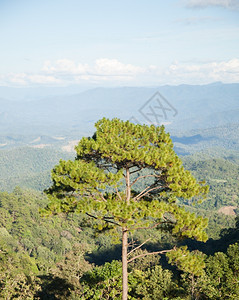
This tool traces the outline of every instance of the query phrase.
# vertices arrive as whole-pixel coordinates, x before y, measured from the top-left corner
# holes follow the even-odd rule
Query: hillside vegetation
[[[0,299],[72,299],[121,299],[121,244],[107,231],[100,231],[95,219],[88,220],[85,215],[72,212],[45,217],[42,210],[49,202],[43,191],[52,185],[51,170],[61,160],[74,160],[76,154],[72,150],[76,142],[83,135],[88,136],[95,119],[104,113],[112,98],[116,99],[117,105],[106,112],[111,116],[122,111],[123,104],[127,107],[121,117],[129,118],[128,114],[134,112],[138,114],[138,110],[155,91],[154,88],[124,88],[120,89],[97,89],[70,96],[68,100],[57,96],[50,99],[38,99],[27,108],[23,102],[18,103],[1,100],[0,122],[1,124],[0,149]],[[211,187],[208,196],[202,203],[194,205],[192,201],[179,199],[177,204],[198,216],[208,218],[208,241],[204,243],[189,239],[176,240],[174,235],[165,232],[159,231],[157,227],[135,231],[129,239],[130,247],[144,245],[134,253],[143,256],[129,264],[129,299],[169,299],[200,300],[239,299],[239,216],[239,137],[238,110],[238,85],[227,85],[217,84],[200,87],[162,87],[161,93],[168,99],[174,99],[171,104],[177,107],[177,103],[182,103],[177,118],[166,126],[170,130],[175,150],[182,160],[185,168],[191,172],[198,181],[204,180]],[[180,246],[186,246],[199,258],[201,271],[196,273],[193,267],[195,263],[193,256],[187,256],[189,268],[183,269],[176,257],[172,265],[164,255],[147,256],[146,253]],[[142,190],[145,184],[151,183],[149,178],[147,182],[135,184],[135,192]],[[141,175],[150,175],[150,169],[145,169]],[[198,93],[193,104],[189,101]],[[19,117],[12,112],[19,109]],[[58,103],[60,107],[52,113]],[[23,117],[25,108],[27,113],[26,118]],[[149,239],[148,244],[142,244]]]
[[[20,186],[26,188],[30,188],[42,191],[50,185],[51,181],[50,176],[50,172],[52,168],[56,165],[59,159],[70,159],[73,155],[66,152],[59,151],[53,148],[48,148],[40,149],[28,147],[23,147],[21,148],[16,148],[5,150],[0,151],[0,190],[5,191],[12,191],[15,186]]]
[[[99,295],[111,293],[121,294],[117,286],[120,282],[121,267],[119,262],[112,260],[120,257],[119,247],[114,244],[111,237],[103,234],[98,235],[96,231],[89,228],[86,220],[83,215],[70,214],[66,216],[55,216],[51,218],[42,218],[39,213],[39,208],[43,208],[48,200],[41,193],[15,188],[12,193],[0,192],[0,275],[1,297],[6,300],[10,297],[21,299],[76,299],[89,299],[97,290]],[[159,257],[143,258],[130,267],[130,295],[136,299],[140,295],[144,295],[150,299],[161,299],[161,297],[169,297],[169,299],[188,299],[191,289],[195,287],[195,292],[213,299],[218,299],[228,293],[232,296],[239,295],[238,285],[229,286],[238,278],[235,272],[239,266],[235,263],[239,259],[238,246],[231,246],[226,254],[218,253],[206,259],[206,266],[205,273],[196,278],[196,283],[192,282],[190,273],[176,271],[163,262],[163,267],[159,266]],[[224,232],[227,236],[227,242],[232,236],[235,243],[235,234],[239,238],[238,229],[229,217],[208,212],[207,215],[211,220],[208,232],[210,238],[215,236],[214,228],[220,226],[221,229],[231,226],[231,231]],[[152,229],[150,233],[159,244],[169,243],[168,236],[160,236],[156,229]],[[143,231],[135,236],[135,241],[142,242],[149,233]],[[220,238],[217,243],[217,250],[221,245],[225,246],[225,237],[220,244]],[[156,242],[152,242],[150,248],[154,249]],[[215,273],[220,280],[220,284],[215,278]],[[147,248],[142,249],[143,253],[147,252]],[[103,299],[97,295],[95,299]],[[218,298],[213,298],[215,292]],[[147,286],[143,285],[146,280]]]

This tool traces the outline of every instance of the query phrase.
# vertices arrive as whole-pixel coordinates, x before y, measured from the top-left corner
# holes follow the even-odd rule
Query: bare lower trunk
[[[128,241],[128,234],[127,227],[123,227],[122,230],[122,300],[127,300],[128,298],[128,273],[127,266],[128,262],[127,261]],[[126,200],[127,206],[130,202],[131,193],[130,184],[130,175],[129,168],[126,168]]]
[[[128,243],[127,230],[128,229],[124,228],[122,230],[122,300],[127,300],[128,298],[128,278],[127,261],[127,253]]]

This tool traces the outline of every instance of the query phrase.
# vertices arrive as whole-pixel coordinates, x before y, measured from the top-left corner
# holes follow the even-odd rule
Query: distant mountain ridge
[[[101,88],[92,89],[76,94],[66,94],[55,96],[50,93],[48,97],[38,100],[25,100],[11,101],[11,99],[2,99],[1,90],[0,86],[0,135],[19,134],[27,135],[31,134],[48,135],[55,135],[76,132],[80,135],[91,134],[94,130],[94,123],[99,119],[103,117],[111,118],[116,117],[126,120],[133,118],[141,123],[148,122],[143,115],[150,115],[150,121],[155,122],[153,113],[157,114],[159,120],[166,124],[166,127],[174,129],[188,130],[219,126],[237,122],[239,118],[239,83],[229,84],[216,83],[207,85],[188,85],[151,87],[135,87]],[[151,97],[158,91],[177,112],[177,116],[173,117],[166,108],[164,116],[159,107],[159,103],[150,102]],[[162,107],[168,104],[165,101],[160,99]],[[146,109],[151,109],[151,116],[147,110]],[[142,115],[142,106],[144,110]]]

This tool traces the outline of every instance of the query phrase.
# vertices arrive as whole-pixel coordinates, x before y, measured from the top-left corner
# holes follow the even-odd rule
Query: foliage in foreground
[[[121,265],[119,261],[97,266],[91,265],[84,260],[84,256],[88,253],[89,249],[94,250],[95,263],[102,263],[104,258],[114,257],[116,250],[111,244],[110,239],[104,234],[94,237],[90,228],[81,226],[85,223],[79,216],[69,215],[67,219],[57,215],[52,219],[41,219],[37,210],[45,205],[46,199],[39,193],[31,191],[24,191],[17,188],[12,194],[0,193],[0,220],[1,224],[0,233],[0,298],[5,299],[80,299],[95,292],[102,293],[113,290],[119,294],[121,285],[120,279]],[[229,246],[227,253],[216,253],[205,259],[205,271],[201,276],[194,276],[186,272],[179,272],[174,269],[168,270],[161,267],[157,256],[146,256],[132,262],[129,269],[129,295],[138,299],[156,299],[156,293],[163,293],[158,299],[191,299],[192,292],[195,299],[238,299],[239,263],[238,245]],[[214,251],[227,242],[239,240],[238,227],[223,232],[222,240],[215,241]],[[136,235],[137,239],[144,240],[148,233],[143,231]],[[212,228],[217,227],[218,222],[225,222],[219,215],[214,221]],[[66,244],[61,242],[62,234],[69,242],[71,247],[64,248]],[[159,240],[161,235],[156,229],[152,229],[151,233]],[[96,273],[99,279],[91,282],[85,279],[90,277],[96,278]],[[81,232],[74,230],[80,226]],[[155,283],[160,286],[160,290],[155,287]],[[100,273],[104,273],[104,277],[99,277]],[[109,278],[108,274],[112,275],[114,269],[114,275]],[[35,250],[39,248],[46,251]]]

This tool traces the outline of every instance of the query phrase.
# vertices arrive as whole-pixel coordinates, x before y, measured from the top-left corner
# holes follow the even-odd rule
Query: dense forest
[[[47,202],[46,196],[33,190],[23,190],[17,187],[12,193],[1,192],[0,197],[0,235],[1,247],[0,258],[1,298],[6,299],[116,299],[120,296],[121,265],[119,261],[120,255],[120,245],[114,243],[112,237],[98,232],[83,215],[73,214],[55,216],[51,218],[40,217],[39,209],[44,207]],[[205,270],[198,277],[188,272],[179,271],[174,267],[168,265],[164,257],[160,260],[159,256],[141,258],[130,266],[131,270],[129,278],[131,299],[190,299],[192,292],[196,299],[222,299],[225,295],[229,295],[230,299],[236,299],[239,294],[239,287],[237,283],[238,271],[239,250],[236,242],[239,237],[239,229],[237,219],[214,212],[206,212],[209,221],[208,234],[209,240],[204,247]],[[139,251],[144,252],[154,249],[159,245],[163,246],[170,242],[175,243],[170,237],[161,235],[153,228],[149,234],[154,237],[154,241],[146,247]],[[138,243],[142,242],[149,233],[141,230],[134,238]],[[216,233],[214,228],[218,228]],[[212,242],[217,243],[212,246]],[[229,244],[233,241],[234,245]],[[209,252],[213,249],[214,253]],[[216,251],[221,248],[220,252]]]
[[[41,148],[23,147],[19,147],[17,148],[9,149],[0,151],[0,163],[1,167],[0,180],[0,190],[5,191],[12,191],[15,186],[20,186],[26,188],[30,188],[35,190],[42,191],[51,184],[50,172],[54,165],[61,159],[70,159],[73,155],[66,152],[61,151],[55,148],[47,148],[39,149]]]
[[[85,214],[71,212],[58,214],[48,217],[44,215],[43,210],[49,201],[43,191],[51,185],[50,170],[61,159],[72,159],[74,154],[51,149],[36,149],[26,147],[0,151],[1,168],[0,185],[2,192],[0,192],[0,299],[121,299],[122,284],[121,279],[121,244],[107,231],[99,230],[96,220],[87,218]],[[239,248],[237,243],[239,238],[239,219],[237,215],[239,204],[239,167],[238,152],[225,151],[224,156],[220,154],[216,157],[201,152],[181,156],[186,169],[190,170],[197,180],[205,180],[210,187],[209,195],[202,203],[194,205],[190,200],[179,199],[179,206],[184,207],[186,210],[208,219],[207,235],[209,240],[205,243],[189,239],[177,240],[174,235],[153,228],[149,230],[140,229],[131,236],[131,244],[137,247],[150,237],[151,241],[134,252],[141,257],[129,264],[129,299],[239,299],[239,293]],[[193,257],[187,257],[190,265],[186,269],[178,263],[170,260],[164,255],[144,255],[157,249],[163,249],[176,246],[187,247],[201,262],[200,268],[194,269]],[[146,169],[142,176],[151,173]],[[138,190],[143,188],[137,185]]]

